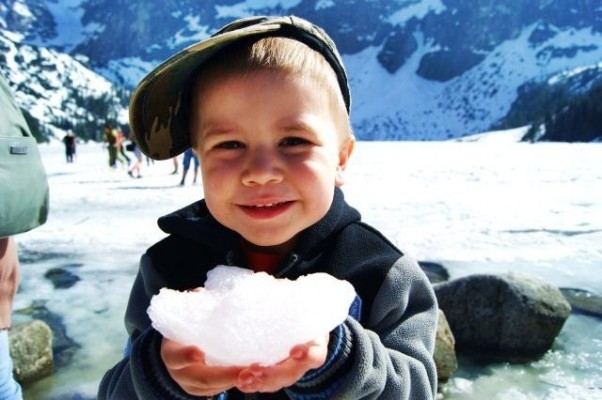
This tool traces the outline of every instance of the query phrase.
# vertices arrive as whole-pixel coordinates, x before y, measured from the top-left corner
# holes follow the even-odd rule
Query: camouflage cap
[[[269,17],[261,16],[240,19],[226,25],[206,40],[199,42],[181,51],[160,64],[143,79],[132,94],[129,108],[131,131],[142,152],[153,159],[160,160],[171,158],[183,152],[191,146],[186,99],[192,73],[198,72],[200,66],[226,46],[243,39],[254,37],[280,36],[298,40],[323,55],[335,71],[348,113],[351,102],[347,76],[340,56],[332,39],[319,27],[303,19],[294,16],[280,17]]]

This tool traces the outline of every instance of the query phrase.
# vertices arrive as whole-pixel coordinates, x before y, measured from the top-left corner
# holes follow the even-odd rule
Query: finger
[[[206,394],[201,391],[215,391],[219,392],[227,390],[235,386],[237,382],[237,378],[241,367],[214,367],[206,366],[203,362],[189,367],[173,371],[169,371],[172,378],[182,386],[194,390],[194,394]]]
[[[291,351],[291,358],[295,359],[300,362],[304,363],[308,369],[314,369],[318,368],[322,366],[326,360],[327,356],[327,343],[321,342],[322,343],[313,342],[310,344],[295,346]]]
[[[293,347],[289,353],[289,357],[298,361],[303,361],[307,356],[309,349],[309,345],[302,344],[304,345],[297,345]]]
[[[239,375],[239,382],[237,386],[243,391],[273,392],[292,385],[311,369],[319,368],[325,362],[327,355],[327,347],[328,337],[295,346],[291,349],[289,358],[278,364],[272,366],[261,368],[261,376],[256,371],[253,377],[246,375]]]
[[[167,368],[176,370],[184,368],[195,363],[204,362],[204,353],[197,348],[192,346],[184,346],[177,342],[164,337],[161,346],[161,356]]]
[[[277,365],[261,368],[261,374],[256,371],[251,371],[252,375],[245,373],[239,374],[239,380],[237,386],[240,390],[246,393],[253,392],[275,392],[285,387],[291,386],[303,376],[308,369],[305,365],[304,361],[300,361],[292,358],[288,358]]]
[[[211,366],[207,366],[203,363],[202,367],[199,367],[199,372],[201,372],[200,380],[202,384],[208,385],[221,386],[227,386],[231,387],[235,385],[238,379],[238,376],[241,370],[241,367],[233,366],[227,367]]]
[[[254,364],[249,367],[243,369],[239,372],[238,377],[237,387],[245,393],[250,393],[258,391],[259,388],[265,378],[264,368],[263,368],[256,364]]]

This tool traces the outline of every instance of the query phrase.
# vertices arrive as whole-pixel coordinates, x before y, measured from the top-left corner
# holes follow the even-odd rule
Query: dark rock
[[[424,261],[418,261],[419,265],[431,283],[440,283],[445,282],[449,280],[449,273],[443,265],[434,262]]]
[[[388,35],[382,48],[377,57],[378,60],[383,67],[391,74],[395,73],[409,58],[417,49],[418,45],[412,31],[406,31],[406,29],[399,28],[398,30],[394,30]]]
[[[477,65],[483,60],[484,56],[467,49],[458,48],[453,51],[445,50],[439,50],[425,54],[421,60],[417,73],[420,76],[428,80],[444,82],[448,81],[464,73]]]
[[[514,361],[521,358],[539,356],[549,349],[570,313],[570,306],[559,289],[535,277],[511,273],[499,275],[473,275],[434,286],[439,303],[439,307],[444,311],[455,338],[457,351],[480,352],[505,360]]]
[[[52,268],[45,273],[44,277],[48,279],[52,282],[55,289],[67,289],[75,285],[80,279],[77,275],[65,269],[61,268]]]

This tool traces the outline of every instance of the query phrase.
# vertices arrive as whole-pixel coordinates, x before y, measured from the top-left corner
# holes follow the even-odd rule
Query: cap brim
[[[147,75],[140,83],[131,96],[129,109],[131,130],[142,152],[153,159],[162,160],[171,158],[183,152],[191,146],[188,119],[188,93],[192,75],[204,63],[219,51],[227,46],[244,38],[274,36],[292,37],[307,44],[321,53],[330,52],[325,56],[333,67],[342,86],[343,96],[348,107],[350,101],[346,75],[339,57],[331,41],[325,46],[325,34],[311,24],[312,31],[306,26],[299,27],[299,19],[292,17],[268,18],[264,21],[218,34],[185,49],[163,62]]]

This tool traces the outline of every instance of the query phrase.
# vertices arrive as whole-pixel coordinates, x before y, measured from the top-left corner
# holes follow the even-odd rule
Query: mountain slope
[[[436,140],[457,137],[509,124],[507,117],[514,104],[518,104],[528,88],[543,84],[552,76],[596,65],[602,58],[602,5],[596,0],[399,0],[384,1],[364,0],[220,0],[216,1],[170,0],[151,2],[144,0],[3,0],[0,17],[15,41],[54,48],[68,53],[119,85],[132,89],[148,70],[178,50],[207,36],[232,19],[253,14],[296,14],[321,25],[334,39],[343,55],[349,74],[353,96],[352,119],[357,136],[363,139],[403,139]]]
[[[47,48],[15,43],[0,34],[0,63],[2,70],[10,84],[18,104],[26,113],[27,117],[32,117],[41,124],[39,135],[43,138],[50,136],[62,137],[67,129],[73,130],[81,139],[96,139],[100,133],[98,127],[107,119],[123,123],[127,122],[127,117],[124,113],[127,103],[128,92],[116,89],[111,82],[90,70],[68,55]]]

